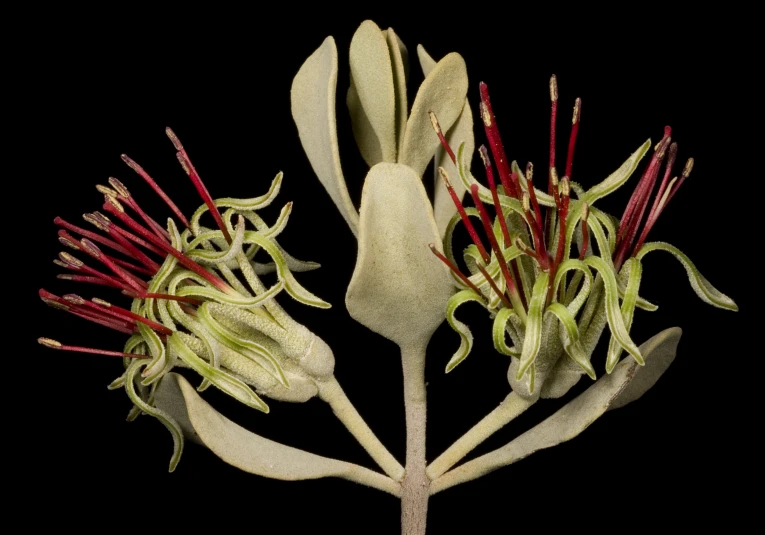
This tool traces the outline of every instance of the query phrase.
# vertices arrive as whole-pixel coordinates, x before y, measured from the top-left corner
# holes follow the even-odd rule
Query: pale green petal
[[[472,348],[473,342],[473,336],[468,326],[456,319],[455,314],[458,307],[463,304],[472,301],[485,305],[483,298],[471,290],[464,290],[452,296],[448,301],[446,308],[446,318],[449,324],[460,337],[460,345],[458,349],[450,359],[446,367],[446,373],[450,372],[468,356]]]
[[[573,316],[566,307],[559,303],[555,302],[549,305],[545,313],[553,313],[560,321],[566,331],[568,339],[564,345],[564,349],[570,358],[575,362],[594,380],[596,379],[596,374],[588,356],[585,352],[579,339],[579,331]]]
[[[293,80],[291,91],[292,116],[297,126],[301,142],[315,173],[352,230],[356,235],[358,226],[358,214],[350,199],[341,168],[338,147],[335,106],[338,65],[336,46],[333,37],[327,37],[321,46],[306,60]]]
[[[528,304],[528,312],[527,316],[525,337],[517,373],[516,374],[516,380],[521,380],[526,372],[533,363],[537,356],[541,345],[541,336],[543,311],[548,289],[549,273],[545,272],[540,272],[534,285],[533,292]]]
[[[733,300],[713,287],[700,273],[687,256],[678,249],[668,243],[660,242],[645,243],[636,256],[640,260],[648,253],[655,250],[662,250],[670,253],[678,259],[686,270],[692,287],[698,296],[705,302],[727,310],[737,311],[738,307]]]
[[[642,274],[642,265],[639,259],[633,258],[629,258],[621,269],[625,272],[630,274],[622,303],[621,310],[622,317],[627,331],[631,328],[635,308]],[[618,361],[622,353],[622,348],[612,334],[607,353],[606,368],[609,374]]]
[[[650,139],[645,142],[613,173],[603,181],[587,191],[581,200],[591,205],[598,199],[611,193],[623,185],[630,177],[643,157],[649,149],[651,145]]]
[[[510,308],[503,308],[498,311],[494,319],[492,333],[494,346],[497,351],[502,354],[513,357],[520,357],[521,353],[518,349],[509,347],[506,342],[507,323],[512,315],[516,314],[514,309]]]

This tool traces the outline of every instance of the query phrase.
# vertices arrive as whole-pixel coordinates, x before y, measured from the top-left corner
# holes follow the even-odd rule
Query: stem
[[[515,392],[511,392],[497,407],[460,438],[434,461],[427,467],[427,476],[433,481],[446,472],[477,446],[526,410],[535,403],[536,399],[525,399],[519,396]]]
[[[404,469],[401,465],[384,446],[372,431],[349,400],[335,377],[331,376],[327,381],[316,381],[319,388],[319,397],[329,404],[337,418],[341,421],[361,445],[386,474],[399,483],[404,477]]]
[[[426,432],[426,393],[424,380],[425,348],[424,346],[401,347],[402,354],[406,423],[407,438],[406,445],[406,474],[402,482],[402,535],[425,535],[427,512],[430,489],[430,481],[426,474],[425,442]]]

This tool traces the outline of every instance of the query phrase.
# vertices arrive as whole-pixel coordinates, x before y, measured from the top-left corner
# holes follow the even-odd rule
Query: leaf
[[[453,330],[459,334],[460,338],[460,345],[458,349],[450,359],[446,367],[446,373],[450,372],[468,356],[472,348],[473,342],[473,336],[468,326],[455,318],[456,309],[463,304],[472,301],[485,305],[483,298],[471,290],[464,290],[452,296],[448,301],[446,308],[446,319]]]
[[[420,87],[414,101],[404,136],[403,150],[398,161],[412,168],[418,176],[422,177],[440,142],[433,130],[429,115],[431,111],[435,113],[444,131],[448,131],[457,120],[464,106],[468,83],[465,62],[459,54],[450,53],[437,63]]]
[[[432,213],[432,208],[420,178],[410,167],[398,164],[380,163],[371,169],[366,178],[362,194],[357,261],[346,295],[346,305],[352,317],[372,330],[402,346],[413,344],[423,347],[445,316],[446,303],[455,290],[448,269],[429,250],[428,244],[432,243],[440,248],[440,240]]]
[[[396,132],[396,100],[393,69],[387,41],[381,30],[374,22],[367,20],[362,23],[353,36],[350,47],[349,56],[351,75],[351,85],[348,92],[347,103],[351,116],[354,136],[365,160],[370,167],[382,161],[392,163],[396,162],[397,149]]]
[[[396,133],[397,153],[400,153],[403,149],[403,143],[408,113],[407,87],[408,75],[408,52],[406,47],[391,27],[388,29],[382,32],[388,45],[393,73],[393,81],[395,90],[396,104],[396,120],[395,129]]]
[[[606,311],[608,324],[614,337],[620,345],[632,355],[639,364],[644,365],[644,360],[638,348],[631,339],[623,321],[621,311],[619,307],[617,284],[613,270],[606,263],[603,259],[597,256],[590,256],[584,259],[584,263],[598,270],[602,278],[605,292],[605,301],[604,305]]]
[[[241,427],[216,411],[194,391],[193,387],[180,375],[171,373],[166,376],[159,385],[156,402],[179,422],[186,436],[201,442],[223,461],[246,472],[275,479],[289,481],[316,479],[326,477],[337,477],[369,485],[395,495],[400,495],[400,486],[391,479],[367,469],[349,463],[316,455],[266,439]]]
[[[431,485],[431,495],[467,481],[473,480],[497,469],[521,460],[537,451],[555,446],[576,437],[611,407],[616,408],[636,399],[633,394],[640,392],[647,383],[639,376],[651,367],[640,368],[634,360],[629,359],[621,362],[616,366],[612,374],[603,376],[583,393],[541,423],[500,448],[457,467],[438,478]],[[655,358],[657,362],[670,362],[674,354],[680,333],[678,328],[666,330],[656,335],[640,347],[640,351],[645,354],[649,361]],[[641,381],[634,386],[630,386],[632,381]]]
[[[651,140],[648,139],[613,173],[602,182],[594,186],[586,192],[581,200],[591,205],[597,200],[613,192],[624,184],[630,177],[639,163],[651,146]]]
[[[622,269],[629,274],[629,277],[621,308],[622,317],[627,331],[631,328],[642,272],[642,265],[639,259],[633,258],[629,258],[625,263]],[[606,369],[609,374],[620,358],[622,350],[616,339],[612,336],[609,342],[606,363]]]
[[[304,63],[295,77],[291,89],[291,106],[293,119],[297,126],[302,145],[315,173],[355,235],[358,230],[358,215],[348,193],[340,163],[338,144],[335,107],[337,76],[337,52],[334,40],[330,35],[322,44]]]
[[[645,243],[636,256],[636,258],[641,259],[648,253],[655,250],[662,250],[670,253],[678,259],[686,270],[692,287],[698,296],[705,302],[721,308],[734,311],[738,311],[738,307],[733,300],[713,287],[700,273],[687,256],[678,249],[668,243],[660,242]]]

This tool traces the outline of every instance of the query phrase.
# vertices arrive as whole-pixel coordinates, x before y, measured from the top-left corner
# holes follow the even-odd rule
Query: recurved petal
[[[297,126],[302,145],[316,174],[354,233],[357,234],[358,224],[358,214],[350,198],[341,169],[337,137],[335,103],[338,66],[337,52],[334,40],[330,35],[322,44],[304,63],[295,77],[291,89],[291,102],[293,118]]]
[[[440,143],[432,128],[429,112],[434,112],[438,118],[443,130],[448,131],[457,120],[464,106],[468,85],[467,71],[464,60],[459,54],[450,53],[435,65],[420,87],[414,101],[404,136],[403,151],[398,161],[411,167],[421,177]]]
[[[455,289],[447,269],[430,251],[428,245],[433,242],[440,249],[440,239],[429,200],[419,176],[407,165],[380,163],[372,168],[366,178],[362,194],[357,263],[346,296],[346,305],[352,317],[372,330],[402,346],[414,344],[426,344],[432,334],[445,317],[446,304]]]

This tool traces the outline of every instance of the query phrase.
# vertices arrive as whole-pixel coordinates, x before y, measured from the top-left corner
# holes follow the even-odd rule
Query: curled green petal
[[[650,139],[645,142],[613,173],[603,181],[586,192],[582,200],[591,205],[597,200],[611,193],[623,185],[630,177],[643,157],[649,149],[651,145]]]
[[[493,341],[495,349],[502,354],[513,357],[520,357],[520,351],[507,345],[505,336],[507,324],[511,316],[515,314],[515,310],[511,308],[503,308],[497,312],[493,324]]]
[[[188,286],[177,289],[176,295],[186,297],[202,297],[230,305],[248,308],[261,306],[268,300],[276,296],[284,287],[283,281],[279,281],[267,291],[259,295],[252,297],[246,297],[239,295],[231,295],[212,288],[200,286]]]
[[[289,388],[289,383],[280,364],[273,354],[264,346],[240,336],[217,321],[210,313],[209,308],[206,304],[198,308],[198,318],[220,343],[250,359],[259,365],[268,373],[284,386]]]
[[[221,231],[206,232],[201,234],[189,244],[189,250],[184,254],[202,265],[215,265],[228,262],[235,259],[236,256],[242,248],[244,237],[244,219],[242,218],[236,228],[231,244],[225,249],[221,251],[193,249],[200,243],[223,235]]]
[[[552,313],[558,318],[566,330],[568,341],[564,345],[564,349],[571,359],[584,369],[591,379],[596,380],[596,374],[587,355],[584,350],[579,339],[579,331],[574,317],[565,306],[556,302],[549,305],[545,313]]]
[[[147,404],[135,390],[135,378],[140,369],[146,363],[136,359],[130,366],[127,371],[127,375],[125,384],[128,395],[133,403],[142,411],[158,419],[171,433],[173,440],[173,453],[169,465],[169,472],[173,472],[177,465],[183,452],[184,442],[183,434],[179,425],[169,414],[162,410]]]
[[[621,307],[621,312],[625,326],[628,331],[631,327],[635,309],[642,272],[642,264],[638,258],[629,258],[625,263],[622,269],[630,274]],[[618,362],[622,352],[622,349],[612,334],[607,354],[606,367],[607,372],[610,373]]]
[[[203,377],[211,382],[214,386],[248,406],[266,413],[270,410],[266,403],[248,386],[242,381],[220,369],[216,369],[189,349],[180,337],[174,334],[168,340],[168,348],[195,371]]]
[[[137,324],[140,333],[147,345],[152,359],[141,375],[144,377],[143,384],[147,386],[153,383],[163,375],[166,370],[168,362],[165,347],[157,333],[147,326],[142,323]]]
[[[700,273],[687,256],[678,249],[668,243],[660,242],[652,242],[644,245],[635,257],[641,259],[649,252],[656,250],[660,250],[668,252],[675,256],[683,265],[688,275],[692,288],[702,300],[717,307],[733,311],[737,311],[738,307],[733,300],[713,287]]]
[[[618,301],[618,292],[616,280],[613,270],[603,259],[597,256],[589,256],[583,261],[588,265],[596,269],[601,276],[605,292],[605,300],[604,304],[606,312],[608,324],[612,334],[620,345],[633,356],[640,365],[644,365],[645,362],[638,348],[631,339],[627,330],[624,324]]]
[[[468,356],[472,348],[473,342],[473,336],[468,326],[456,319],[455,314],[457,308],[468,301],[474,301],[484,305],[484,300],[472,290],[463,290],[454,295],[448,300],[446,310],[446,318],[449,324],[460,336],[460,345],[458,349],[449,361],[446,367],[446,374],[451,371]]]
[[[324,301],[308,291],[300,285],[288,269],[286,261],[279,248],[273,241],[254,231],[245,231],[245,243],[255,243],[264,249],[272,258],[276,266],[277,275],[284,284],[284,287],[288,294],[301,303],[320,308],[331,308],[330,304]]]
[[[551,207],[556,206],[554,198],[545,191],[543,191],[537,188],[534,188],[538,203],[542,206]],[[528,193],[528,182],[523,171],[520,168],[515,160],[511,164],[511,171],[517,173],[519,178],[519,183],[523,191]]]
[[[526,372],[533,363],[539,351],[541,343],[541,338],[543,310],[548,289],[549,273],[545,272],[540,272],[534,285],[531,298],[529,301],[524,341],[517,373],[515,378],[520,381]]]
[[[555,279],[553,285],[553,295],[557,295],[558,287],[564,275],[571,270],[576,270],[584,276],[584,283],[575,298],[572,299],[567,308],[570,315],[575,316],[583,305],[589,295],[592,283],[592,274],[584,262],[577,259],[570,259],[561,263],[557,270]]]

